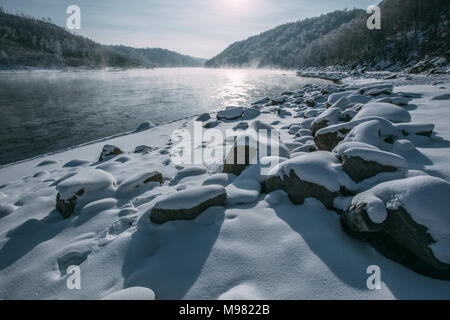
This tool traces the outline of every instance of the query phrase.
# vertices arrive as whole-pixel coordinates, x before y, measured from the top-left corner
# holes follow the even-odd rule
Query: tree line
[[[202,66],[204,60],[183,55],[172,51],[156,48],[145,48],[139,49],[123,46],[103,45],[84,37],[72,33],[46,20],[41,20],[21,15],[8,14],[4,9],[0,7],[0,68],[35,67],[86,67],[90,68],[113,67],[121,67],[125,68],[142,67],[148,68],[161,67]]]
[[[357,9],[336,11],[331,13],[280,26],[243,41],[234,43],[217,56],[206,62],[206,66],[212,67],[225,66],[247,66],[293,68],[342,65],[347,66],[363,65],[385,67],[401,64],[410,64],[427,55],[449,57],[450,31],[450,0],[384,0],[379,5],[381,12],[381,30],[368,30],[366,23],[369,16],[365,10]]]

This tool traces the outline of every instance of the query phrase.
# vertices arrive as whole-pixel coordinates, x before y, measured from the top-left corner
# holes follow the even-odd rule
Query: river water
[[[261,98],[276,95],[285,90],[296,90],[308,83],[323,83],[327,81],[297,77],[293,71],[229,69],[181,68],[167,69],[113,71],[81,71],[73,72],[53,71],[7,72],[0,73],[0,165],[17,161],[113,135],[134,130],[141,123],[148,120],[158,124],[206,112],[214,111],[230,105],[248,105]]]

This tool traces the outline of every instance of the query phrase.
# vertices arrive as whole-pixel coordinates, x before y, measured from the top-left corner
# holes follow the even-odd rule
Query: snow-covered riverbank
[[[265,159],[242,170],[231,163],[227,171],[241,174],[224,173],[222,164],[175,165],[170,155],[179,152],[176,138],[182,128],[194,136],[194,117],[174,122],[4,167],[0,171],[0,298],[7,299],[99,299],[124,288],[143,287],[152,289],[158,299],[372,299],[450,298],[450,282],[421,275],[417,271],[442,279],[449,275],[450,251],[450,218],[448,192],[450,188],[450,111],[450,81],[425,85],[401,81],[393,89],[390,83],[355,79],[342,85],[308,86],[265,99],[246,108],[202,116],[203,134],[212,128],[225,134],[227,130],[243,135],[259,128],[279,129],[281,144],[279,165],[274,165],[269,175],[261,176],[259,168],[272,165],[273,159]],[[367,286],[367,267],[380,266],[382,289],[369,290]],[[72,265],[80,266],[81,290],[67,289],[67,268]],[[223,146],[223,141],[200,141],[193,149],[212,150]],[[69,215],[65,220],[56,208],[58,192]],[[115,148],[106,147],[103,161],[98,160],[105,144],[117,147],[117,155],[108,156]],[[383,232],[389,235],[389,241],[381,236],[379,222],[385,222]],[[226,139],[227,150],[233,150],[234,139]],[[198,216],[193,220],[179,220],[180,216]],[[74,201],[73,214],[68,206],[70,198]],[[407,218],[400,221],[389,219],[398,216]]]

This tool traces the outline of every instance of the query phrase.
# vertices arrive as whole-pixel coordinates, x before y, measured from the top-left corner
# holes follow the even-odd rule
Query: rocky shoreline
[[[447,148],[448,141],[438,136],[434,123],[414,121],[411,112],[421,108],[422,93],[396,90],[392,83],[308,85],[298,90],[262,99],[249,106],[228,107],[217,113],[206,114],[155,127],[147,123],[133,134],[112,139],[99,150],[99,143],[72,150],[70,154],[56,154],[43,161],[38,159],[3,168],[2,170],[34,171],[31,176],[9,182],[0,189],[2,198],[0,217],[5,223],[20,225],[20,215],[29,212],[31,208],[42,216],[46,225],[59,224],[58,231],[64,234],[67,224],[79,224],[84,220],[104,216],[95,225],[96,231],[108,227],[93,241],[95,249],[88,249],[86,256],[92,260],[102,250],[109,247],[121,237],[147,237],[153,234],[164,234],[175,228],[182,233],[199,227],[207,219],[212,226],[224,224],[223,228],[258,228],[258,212],[269,210],[289,219],[298,219],[308,211],[323,210],[325,215],[336,216],[342,229],[335,225],[336,236],[343,232],[353,238],[369,244],[384,256],[425,276],[442,280],[450,280],[450,215],[448,211],[450,184],[444,173],[427,169],[424,150]],[[195,134],[195,122],[202,130],[201,139],[191,147],[204,153],[223,151],[221,162],[174,164],[174,157],[187,152],[180,142],[185,133]],[[447,83],[432,86],[434,93],[427,99],[433,103],[447,103],[450,98]],[[261,156],[260,152],[275,142],[261,139],[260,130],[277,133],[277,151]],[[175,292],[165,292],[162,285],[153,280],[151,289],[162,298],[174,297]],[[133,275],[133,285],[146,286],[150,278]],[[273,231],[273,250],[283,250],[283,244],[275,241],[280,235]],[[226,137],[220,141],[207,139],[212,130]],[[228,225],[233,219],[244,220],[254,218],[237,226]],[[176,256],[178,251],[166,251],[166,257]],[[146,260],[145,255],[132,258],[137,261]],[[344,259],[336,263],[351,268]],[[67,248],[75,246],[68,237]],[[225,135],[226,130],[235,133],[232,137]],[[217,240],[223,245],[232,240]],[[322,231],[317,228],[318,242]],[[54,261],[53,254],[45,258]],[[28,241],[34,241],[31,233]],[[48,212],[52,212],[48,222]]]
[[[342,218],[343,230],[355,238],[365,239],[385,255],[425,275],[450,281],[450,260],[442,261],[436,258],[429,246],[438,241],[427,231],[434,226],[419,224],[405,208],[401,200],[395,211],[389,211],[388,203],[384,204],[389,214],[381,221],[373,221],[365,208],[372,205],[370,201],[353,202],[361,192],[371,192],[372,188],[382,187],[384,181],[394,181],[405,185],[385,196],[388,200],[406,194],[411,183],[417,183],[418,188],[424,188],[418,193],[426,193],[430,190],[440,190],[443,202],[450,189],[448,181],[428,176],[425,180],[422,173],[409,173],[405,159],[400,155],[403,148],[414,150],[414,140],[423,136],[432,140],[434,125],[410,123],[411,119],[406,107],[413,95],[408,93],[392,94],[393,86],[388,84],[362,87],[336,86],[331,85],[321,89],[313,87],[296,92],[285,92],[281,96],[256,102],[251,108],[232,107],[218,113],[214,121],[205,123],[204,128],[214,128],[222,121],[237,121],[255,118],[263,112],[275,112],[280,115],[284,112],[285,116],[294,111],[299,122],[280,129],[288,129],[294,139],[290,149],[280,141],[286,151],[278,161],[282,164],[275,167],[267,177],[245,176],[247,181],[253,179],[256,187],[253,191],[258,195],[263,189],[266,194],[279,190],[285,191],[294,204],[303,204],[305,199],[311,197],[318,199],[329,209],[336,211]],[[220,201],[215,200],[220,194],[209,197],[202,195],[209,193],[214,186],[199,187],[198,193],[179,191],[176,197],[172,194],[156,203],[150,214],[151,222],[162,223],[170,220],[193,219],[210,207],[226,204],[226,184],[218,178],[217,182],[221,186]],[[223,173],[236,175],[232,184],[238,183],[244,170],[251,171],[250,160],[256,156],[256,151],[252,154],[248,143],[239,150],[245,154],[245,162],[237,163],[239,145],[235,143],[228,154],[235,154],[230,162],[226,156]],[[59,208],[70,206],[74,210],[73,202],[86,187],[75,178],[57,184],[57,188],[70,182],[83,188],[65,198],[70,202],[63,204],[58,193]],[[104,146],[99,163],[123,153],[118,147]],[[199,204],[171,208],[173,202],[182,202],[182,198],[196,203],[196,197],[205,197]],[[438,216],[434,222],[450,226],[450,216]],[[336,208],[335,201],[343,198],[351,206]],[[240,135],[248,135],[249,130],[257,130],[259,126],[240,126],[245,129]],[[340,186],[330,188],[329,183],[322,182],[328,178]],[[414,214],[433,216],[436,212],[428,211]],[[159,179],[148,177],[147,182],[156,181],[162,182],[162,173]],[[261,158],[253,166],[259,166],[269,158]],[[369,200],[383,204],[382,199],[375,198]],[[310,169],[317,170],[314,175],[305,172]],[[270,124],[265,125],[270,130],[278,130]],[[161,203],[165,201],[170,205],[166,209]],[[207,117],[203,115],[196,120],[204,121]],[[254,141],[260,149],[260,141]]]

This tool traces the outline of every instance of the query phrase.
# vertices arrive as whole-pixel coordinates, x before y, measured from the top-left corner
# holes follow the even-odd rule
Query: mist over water
[[[240,69],[175,68],[166,69],[115,71],[91,71],[69,72],[52,71],[32,72],[0,73],[0,165],[17,161],[109,136],[133,130],[145,120],[158,124],[206,112],[214,111],[230,105],[246,106],[259,99],[276,95],[285,90],[296,90],[308,83],[323,83],[327,81],[299,78],[293,71]]]

